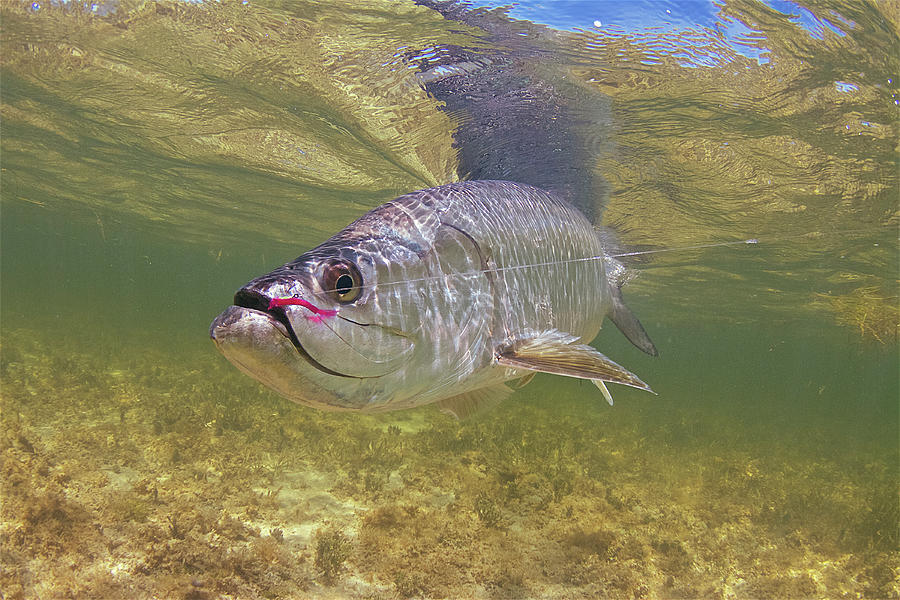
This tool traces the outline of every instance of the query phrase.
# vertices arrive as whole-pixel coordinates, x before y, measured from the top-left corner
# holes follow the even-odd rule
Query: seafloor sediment
[[[896,458],[876,447],[833,448],[815,432],[792,440],[716,414],[692,415],[650,398],[638,409],[611,411],[597,398],[576,393],[557,397],[558,380],[538,380],[499,409],[459,423],[430,407],[376,417],[316,412],[278,399],[213,354],[182,358],[149,347],[128,356],[44,339],[32,330],[5,331],[2,350],[2,561],[0,567],[1,598],[481,598],[900,598]]]

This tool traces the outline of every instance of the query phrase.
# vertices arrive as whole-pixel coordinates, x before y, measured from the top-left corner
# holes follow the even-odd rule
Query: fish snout
[[[232,306],[221,313],[213,320],[209,328],[209,336],[215,343],[220,340],[216,337],[222,332],[233,326],[240,317],[240,311],[231,310],[236,308]]]

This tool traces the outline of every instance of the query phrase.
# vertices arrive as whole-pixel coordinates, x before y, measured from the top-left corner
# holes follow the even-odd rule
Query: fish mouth
[[[256,291],[241,289],[234,295],[233,306],[248,310],[266,317],[270,325],[290,341],[300,357],[318,370],[330,375],[347,378],[357,378],[357,377],[332,370],[315,360],[302,346],[287,316],[285,308],[281,307],[268,308],[271,299]],[[210,327],[210,337],[217,342],[216,329],[227,326],[241,318],[241,314],[236,311],[226,311],[214,320]]]

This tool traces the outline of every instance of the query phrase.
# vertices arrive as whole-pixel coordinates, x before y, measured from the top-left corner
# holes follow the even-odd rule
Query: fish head
[[[287,398],[304,405],[327,409],[364,409],[376,399],[373,395],[379,387],[374,382],[400,370],[411,358],[416,346],[416,332],[407,330],[408,319],[390,323],[395,306],[390,293],[377,294],[380,267],[377,258],[384,254],[363,252],[339,240],[319,247],[267,274],[250,281],[235,294],[233,303],[211,323],[210,336],[225,357],[243,371]]]

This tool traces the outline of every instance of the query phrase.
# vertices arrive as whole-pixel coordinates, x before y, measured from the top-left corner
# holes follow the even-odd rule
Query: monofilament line
[[[611,258],[615,258],[659,253],[685,251],[690,250],[710,248],[723,246],[749,244],[759,244],[758,238],[751,238],[745,240],[729,242],[725,242],[688,246],[661,249],[644,251],[639,251],[615,254],[610,255]]]
[[[606,259],[658,253],[684,251],[725,246],[755,244],[759,243],[757,237],[743,240],[688,246],[606,255],[598,255],[578,258],[564,259],[520,265],[514,265],[461,272],[457,272],[425,277],[377,283],[375,287],[386,287],[444,279],[450,276],[463,276],[544,267],[565,264],[580,263]]]
[[[727,246],[744,245],[755,245],[760,243],[759,238],[749,238],[742,240],[675,247],[651,250],[628,252],[606,255],[601,255],[578,258],[566,259],[529,264],[500,267],[462,272],[457,272],[419,278],[386,282],[374,284],[378,287],[394,286],[436,280],[441,280],[453,276],[463,276],[550,266],[563,264],[587,262],[606,259],[695,250]],[[798,237],[816,237],[821,236],[863,234],[872,232],[872,228],[823,232],[815,232],[803,235]],[[795,237],[776,237],[774,238],[765,238],[764,242],[770,243],[788,239],[795,239]],[[895,227],[895,225],[884,225],[883,227]]]

